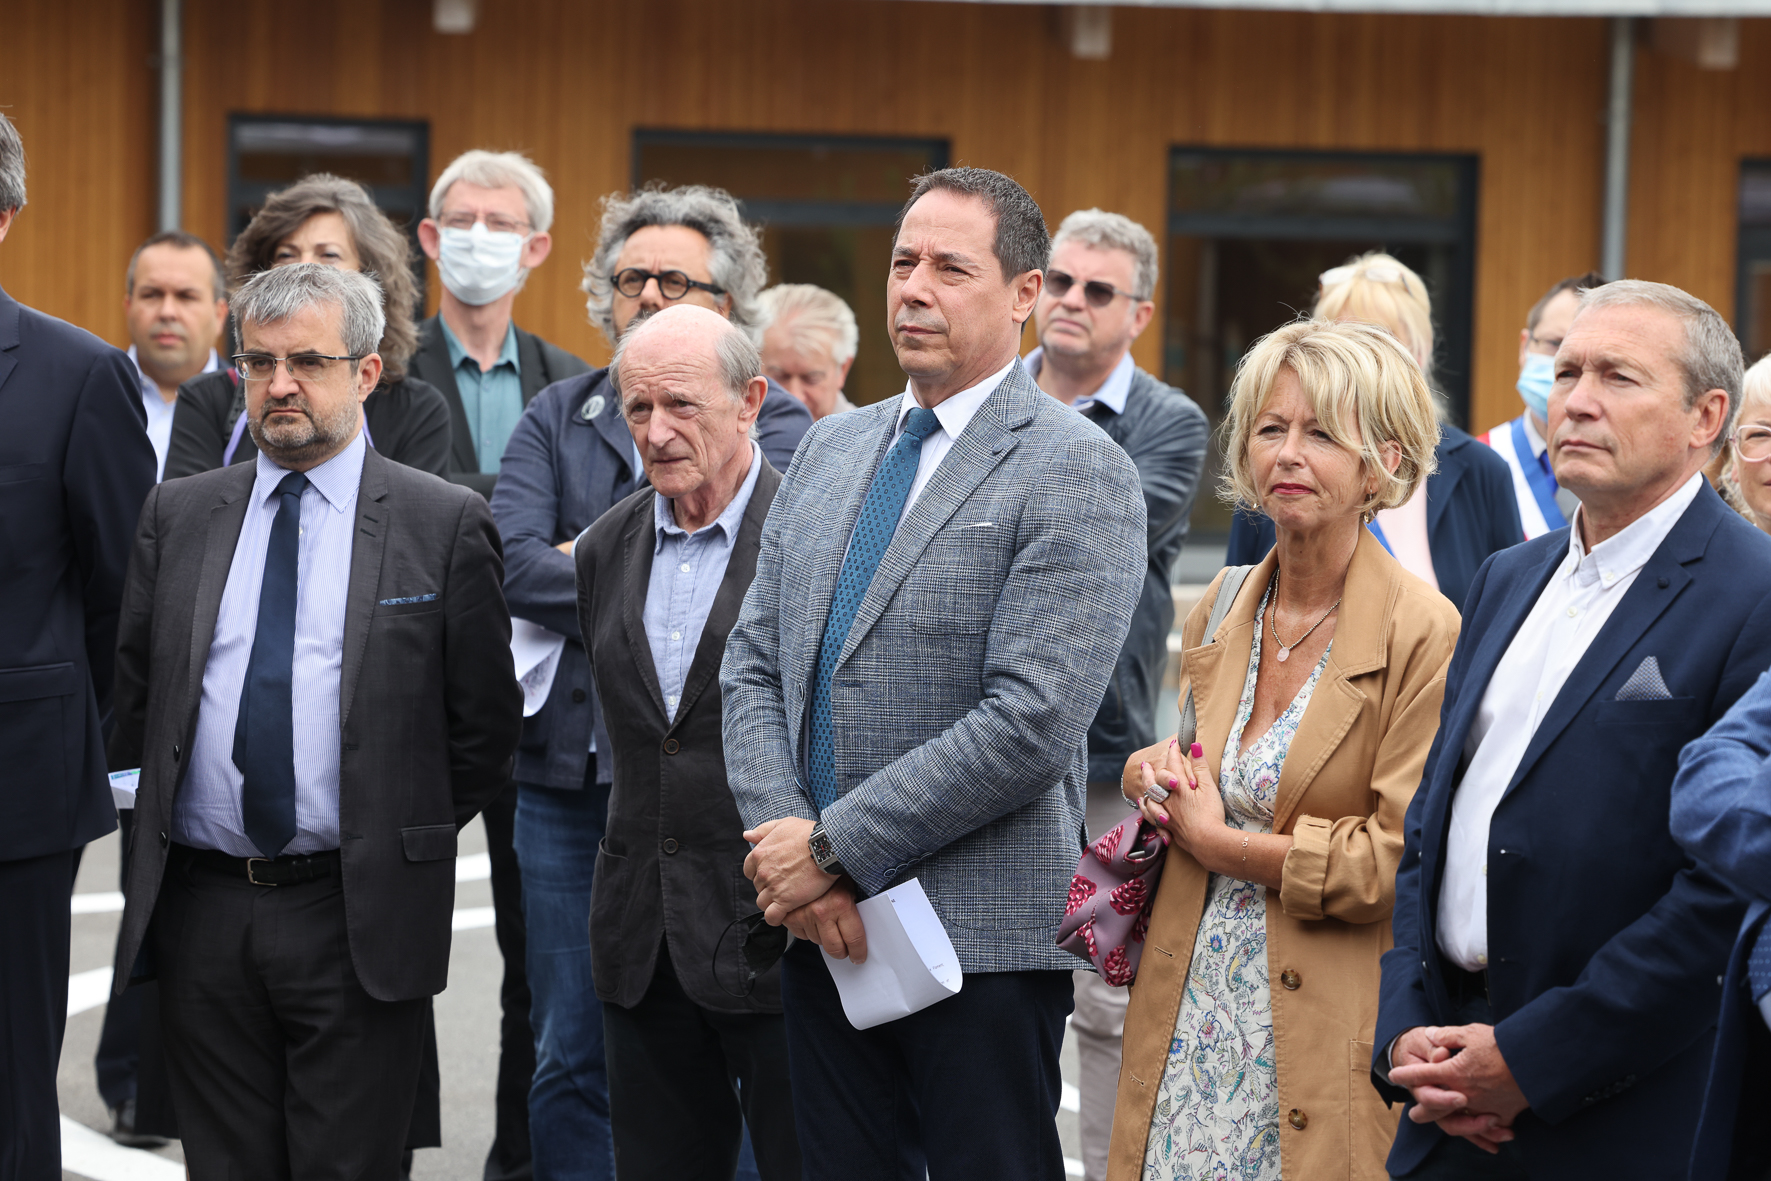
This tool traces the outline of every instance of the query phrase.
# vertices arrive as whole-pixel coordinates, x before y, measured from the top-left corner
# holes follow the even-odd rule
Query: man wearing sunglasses
[[[1118,775],[1130,754],[1156,742],[1154,712],[1167,658],[1167,638],[1175,620],[1169,573],[1186,539],[1209,432],[1206,415],[1189,397],[1134,365],[1130,346],[1153,319],[1159,257],[1154,239],[1144,227],[1123,215],[1097,209],[1077,210],[1064,219],[1052,241],[1052,261],[1033,316],[1040,344],[1024,361],[1040,388],[1099,426],[1129,455],[1138,471],[1147,514],[1147,560],[1139,602],[1110,684],[1088,732],[1090,838],[1123,818]],[[1108,986],[1093,972],[1077,971],[1075,1029],[1082,1069],[1080,1128],[1086,1178],[1104,1180],[1128,990]]]
[[[580,639],[572,548],[577,536],[644,481],[642,461],[606,368],[550,384],[531,400],[504,450],[490,505],[505,542],[507,597],[515,618],[552,634],[562,649],[544,701],[526,723],[513,776],[518,786],[514,831],[528,944],[527,964],[537,1061],[528,1103],[534,1175],[552,1181],[599,1181],[613,1176],[601,1001],[585,983],[593,977],[589,929],[593,867],[605,826],[611,779],[610,745],[589,660]],[[745,225],[732,198],[716,190],[691,187],[613,195],[605,201],[600,240],[584,272],[590,318],[614,347],[633,325],[670,306],[697,306],[719,313],[754,340],[759,330],[757,299],[766,282],[766,266],[756,231]],[[755,421],[757,443],[770,464],[784,471],[812,417],[790,394],[771,382]]]

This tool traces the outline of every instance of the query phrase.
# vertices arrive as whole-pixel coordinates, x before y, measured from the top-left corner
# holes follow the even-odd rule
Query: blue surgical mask
[[[517,233],[489,231],[484,222],[478,222],[469,230],[440,228],[439,272],[445,287],[466,305],[479,306],[493,302],[519,285],[523,276],[520,259],[528,237]]]
[[[1528,353],[1520,372],[1516,387],[1527,407],[1541,420],[1547,421],[1548,398],[1554,381],[1554,356],[1538,353]]]

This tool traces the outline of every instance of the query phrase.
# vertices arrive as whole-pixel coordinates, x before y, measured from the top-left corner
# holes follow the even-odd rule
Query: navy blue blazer
[[[506,597],[511,614],[568,637],[547,702],[526,720],[513,771],[515,782],[561,789],[582,788],[592,733],[599,751],[611,750],[598,703],[588,656],[579,636],[574,559],[554,547],[574,538],[641,485],[645,474],[637,469],[633,442],[604,367],[546,386],[531,400],[507,444],[490,502],[504,545]],[[761,449],[776,469],[785,470],[812,420],[808,409],[772,380],[755,427]],[[611,759],[598,759],[597,782],[611,783]]]
[[[1531,1106],[1516,1122],[1517,1141],[1533,1176],[1681,1177],[1688,1161],[1720,1003],[1719,981],[1745,904],[1728,885],[1676,845],[1668,828],[1671,786],[1680,749],[1724,714],[1771,662],[1771,539],[1745,523],[1706,484],[1640,573],[1549,707],[1492,819],[1488,850],[1489,989],[1497,1043]],[[1376,1069],[1392,1040],[1411,1027],[1454,1023],[1435,932],[1452,801],[1461,777],[1466,740],[1496,665],[1567,551],[1566,527],[1497,554],[1470,586],[1463,627],[1448,674],[1441,726],[1407,817],[1394,912],[1394,948],[1383,957],[1372,1079],[1389,1101],[1408,1103],[1408,1092],[1383,1081]],[[1392,1176],[1407,1176],[1443,1135],[1435,1126],[1414,1124],[1404,1112],[1388,1163]],[[1617,700],[1618,691],[1652,655],[1672,696],[1658,700]]]
[[[1439,591],[1461,610],[1469,588],[1480,566],[1491,554],[1524,541],[1510,470],[1495,451],[1453,425],[1443,424],[1437,449],[1438,469],[1427,481],[1428,541]],[[1238,510],[1233,516],[1226,565],[1246,565],[1260,562],[1276,543],[1272,521],[1261,513]]]
[[[109,728],[117,629],[122,589],[137,519],[156,472],[136,370],[126,355],[83,330],[23,306],[0,290],[0,498],[0,769],[0,861],[21,860],[74,849],[115,829],[117,820],[107,781],[103,731]]]

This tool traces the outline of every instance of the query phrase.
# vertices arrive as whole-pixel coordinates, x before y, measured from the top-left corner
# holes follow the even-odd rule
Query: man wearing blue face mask
[[[1520,338],[1520,375],[1516,385],[1525,406],[1525,414],[1478,437],[1505,460],[1511,472],[1526,540],[1566,526],[1578,502],[1572,492],[1559,487],[1547,456],[1547,404],[1554,377],[1554,357],[1579,307],[1581,291],[1603,285],[1607,280],[1595,271],[1558,281],[1532,308]]]
[[[545,260],[551,249],[552,191],[539,168],[520,153],[472,150],[460,155],[441,173],[429,197],[429,216],[419,224],[419,241],[426,255],[437,263],[443,289],[438,314],[422,324],[419,349],[411,364],[415,374],[441,390],[454,416],[449,480],[471,487],[490,499],[508,439],[523,410],[538,391],[551,383],[589,371],[586,362],[513,325],[512,306],[530,271]]]

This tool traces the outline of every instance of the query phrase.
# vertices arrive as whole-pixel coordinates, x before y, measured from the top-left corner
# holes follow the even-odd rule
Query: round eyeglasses
[[[1730,439],[1737,458],[1742,462],[1757,463],[1771,459],[1771,428],[1753,425],[1737,427]]]
[[[716,296],[728,294],[725,289],[716,285],[695,280],[678,270],[656,272],[630,267],[620,271],[614,276],[613,283],[616,291],[628,298],[639,298],[649,281],[656,280],[661,295],[667,300],[675,301],[684,298],[691,289],[703,290]]]

